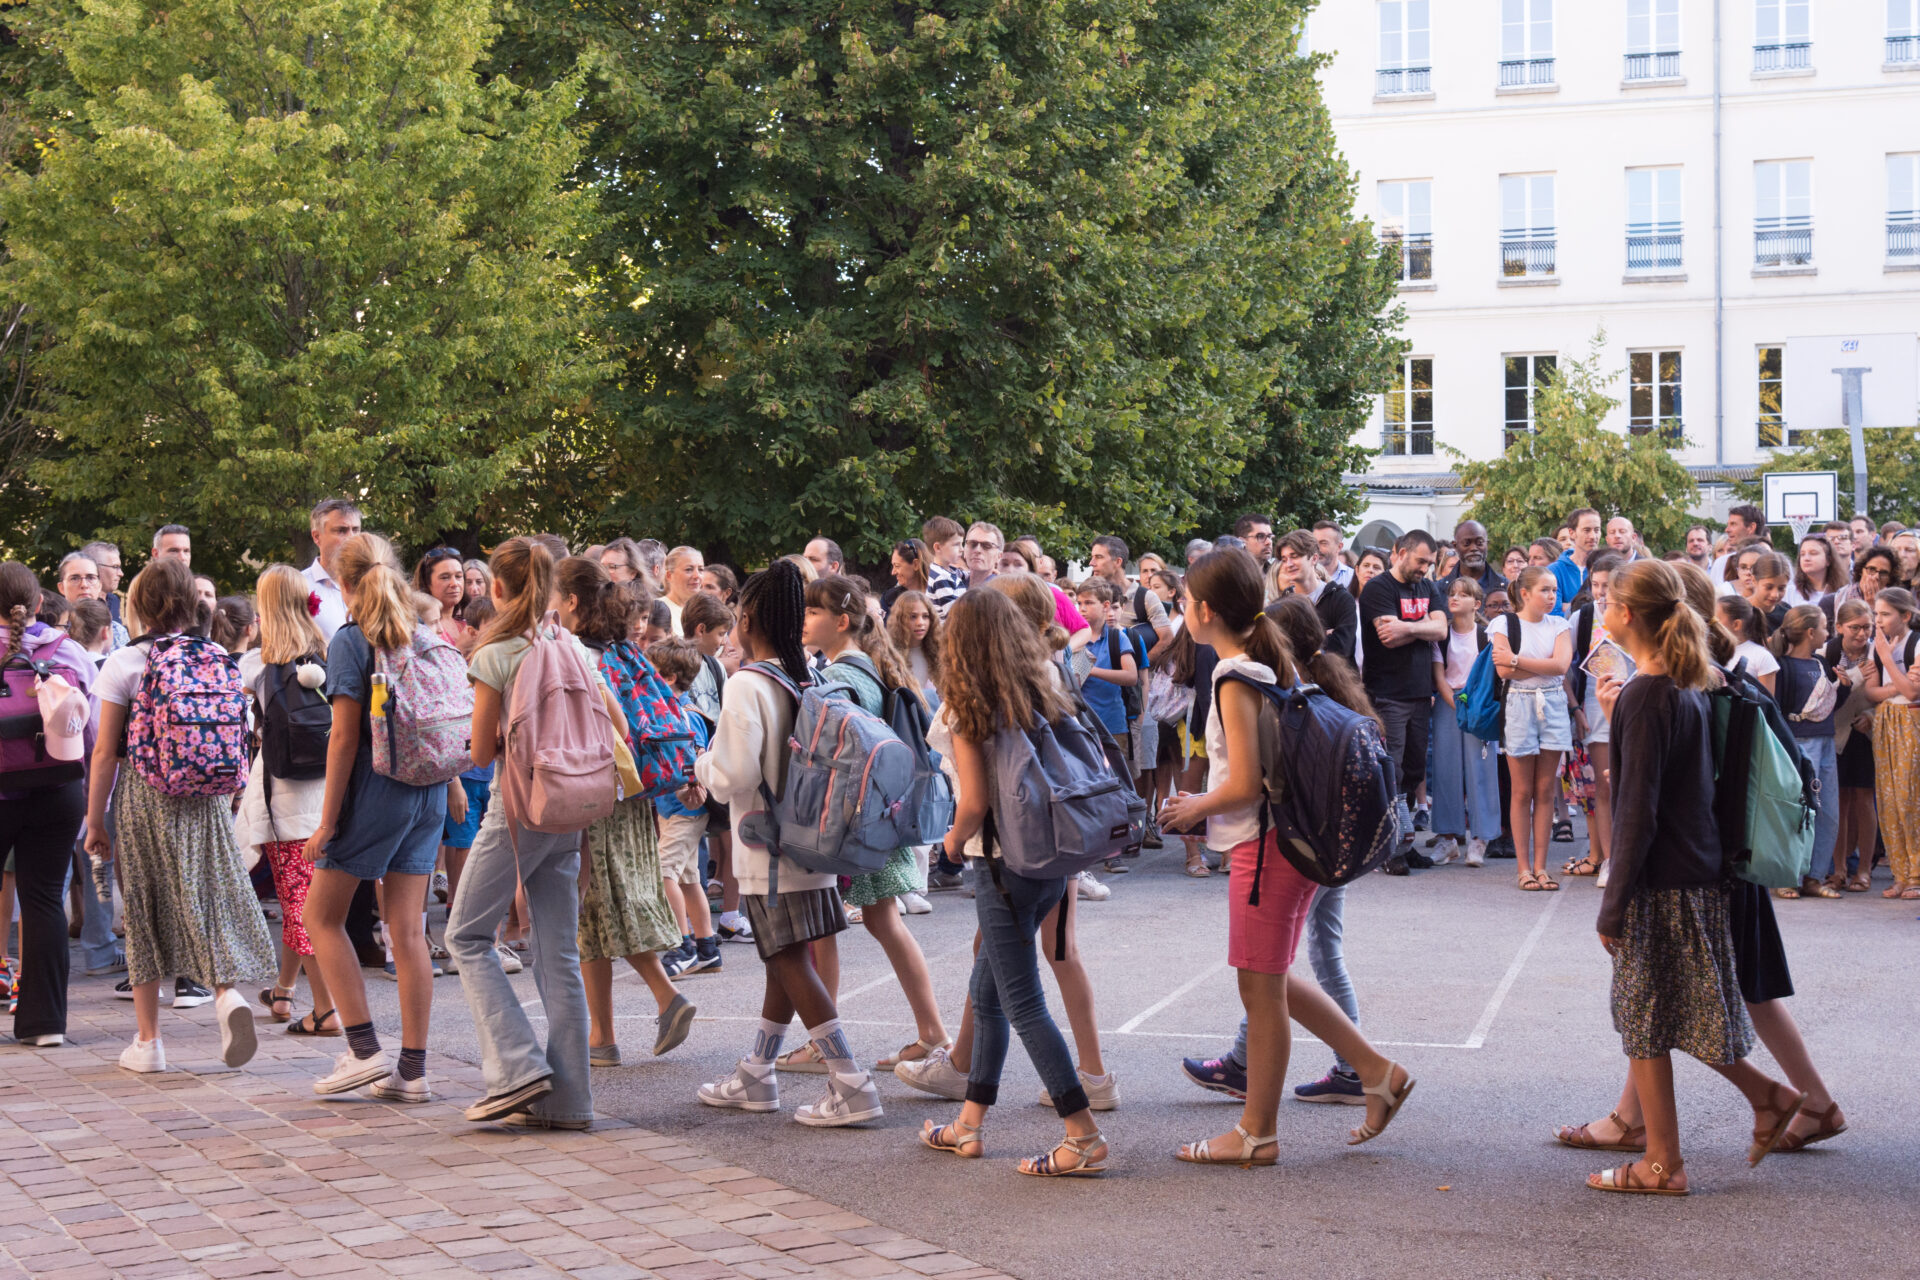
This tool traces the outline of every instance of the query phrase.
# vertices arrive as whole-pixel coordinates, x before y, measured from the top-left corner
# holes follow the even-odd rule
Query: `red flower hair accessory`
[[[321,610],[322,602],[317,593],[310,592],[307,601],[307,605],[310,616],[316,617]]]

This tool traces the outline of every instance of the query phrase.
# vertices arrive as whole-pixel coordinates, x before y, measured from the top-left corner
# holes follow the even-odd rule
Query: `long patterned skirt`
[[[635,798],[621,801],[610,816],[592,825],[587,834],[587,876],[579,920],[579,945],[581,960],[616,959],[639,953],[664,951],[680,943],[680,933],[664,894],[652,801]]]

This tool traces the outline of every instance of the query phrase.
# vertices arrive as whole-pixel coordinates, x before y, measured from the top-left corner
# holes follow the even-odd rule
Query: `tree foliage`
[[[1573,510],[1591,506],[1608,519],[1615,515],[1629,516],[1649,547],[1679,546],[1692,519],[1687,510],[1698,501],[1698,489],[1688,470],[1670,452],[1679,442],[1663,439],[1660,432],[1624,436],[1600,425],[1621,403],[1609,391],[1620,371],[1602,372],[1604,334],[1596,334],[1586,360],[1562,361],[1535,396],[1535,430],[1520,436],[1502,456],[1486,461],[1468,461],[1455,449],[1461,482],[1476,499],[1469,515],[1488,528],[1491,546],[1520,545],[1549,534]]]
[[[37,173],[15,168],[0,195],[12,258],[0,274],[0,288],[54,339],[36,362],[42,389],[36,421],[62,444],[30,469],[38,486],[104,513],[107,531],[136,546],[164,519],[196,527],[196,564],[286,554],[305,528],[304,507],[328,492],[363,496],[370,522],[414,540],[506,520],[494,499],[520,470],[538,467],[557,418],[576,408],[600,375],[567,256],[586,230],[591,201],[564,184],[579,154],[568,124],[579,86],[565,81],[539,93],[473,71],[494,31],[485,4],[461,0],[124,0],[44,12],[40,34],[70,75],[73,112],[52,131]]]
[[[1920,427],[1868,429],[1864,434],[1868,472],[1868,513],[1876,526],[1895,520],[1911,525],[1920,519]],[[1849,520],[1855,513],[1851,437],[1847,430],[1814,431],[1812,443],[1804,448],[1775,453],[1760,469],[1760,478],[1769,472],[1837,471],[1839,516]],[[1735,485],[1743,501],[1761,503],[1764,479]]]
[[[1390,342],[1376,315],[1387,298],[1367,234],[1349,225],[1350,184],[1295,31],[1305,0],[965,0],[936,7],[867,0],[667,0],[638,8],[595,0],[523,0],[511,13],[493,65],[536,84],[584,67],[586,148],[576,180],[599,197],[606,222],[588,254],[623,372],[599,403],[606,442],[587,431],[546,489],[593,533],[661,529],[740,558],[786,549],[823,530],[870,559],[936,511],[1060,537],[1119,531],[1135,544],[1162,542],[1243,503],[1316,511],[1336,505],[1364,392],[1382,383]]]

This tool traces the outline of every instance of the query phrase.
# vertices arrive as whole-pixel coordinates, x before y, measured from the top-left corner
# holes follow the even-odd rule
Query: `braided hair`
[[[811,674],[801,642],[805,610],[803,577],[799,569],[787,559],[777,559],[768,568],[750,576],[740,589],[739,612],[748,629],[776,652],[780,664],[796,686],[810,683]]]
[[[9,561],[0,563],[0,624],[5,626],[8,634],[3,661],[10,661],[23,647],[25,630],[32,624],[41,590],[33,572],[23,564]]]

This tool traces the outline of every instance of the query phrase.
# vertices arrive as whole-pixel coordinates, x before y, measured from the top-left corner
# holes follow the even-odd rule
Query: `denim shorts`
[[[1573,747],[1571,719],[1564,690],[1559,684],[1547,688],[1529,689],[1509,686],[1505,703],[1505,755],[1516,757],[1529,757],[1545,751],[1566,752]]]

